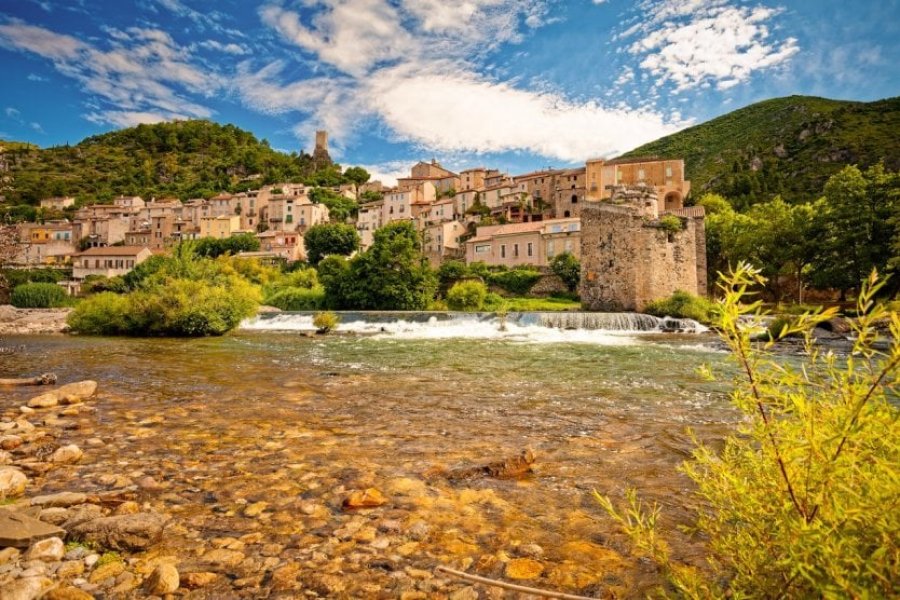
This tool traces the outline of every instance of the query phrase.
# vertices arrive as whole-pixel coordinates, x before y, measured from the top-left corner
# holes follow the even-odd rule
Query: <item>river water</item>
[[[304,336],[251,323],[249,329],[220,338],[188,340],[87,338],[58,336],[6,338],[5,345],[20,345],[19,353],[0,357],[0,377],[54,371],[63,382],[90,378],[100,382],[96,416],[71,438],[100,437],[106,446],[88,450],[80,469],[68,479],[41,481],[42,491],[95,488],[101,475],[152,476],[168,488],[144,499],[179,518],[179,523],[165,543],[165,551],[194,557],[214,539],[259,531],[311,569],[330,569],[346,580],[346,597],[396,597],[398,580],[390,571],[409,566],[430,571],[440,564],[501,578],[505,561],[520,555],[537,556],[544,571],[528,585],[600,597],[638,597],[661,582],[655,568],[629,555],[627,542],[593,500],[593,489],[621,500],[626,487],[637,487],[645,500],[663,505],[662,525],[678,559],[699,563],[703,545],[675,529],[689,519],[690,483],[675,470],[692,448],[687,428],[709,443],[721,439],[737,417],[721,385],[704,382],[694,371],[701,364],[726,362],[708,336],[574,330],[496,331],[497,325],[458,327],[455,336],[424,324],[372,329],[375,335]],[[519,481],[487,478],[455,482],[441,475],[448,469],[480,465],[517,454],[529,446],[537,454],[533,475]],[[389,503],[368,513],[346,514],[339,503],[352,489],[381,489]],[[378,549],[340,535],[350,519],[358,527],[360,516],[379,531]],[[20,405],[29,393],[18,389],[0,400],[2,410]],[[240,507],[261,500],[269,505],[261,517],[244,517]],[[402,524],[398,533],[385,520]],[[413,537],[404,533],[420,522]]]

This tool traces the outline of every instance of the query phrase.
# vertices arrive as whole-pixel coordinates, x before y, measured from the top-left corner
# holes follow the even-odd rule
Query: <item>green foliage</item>
[[[510,297],[502,298],[503,309],[512,312],[546,312],[569,311],[577,311],[582,309],[580,301],[570,296],[558,295],[544,298],[530,297]]]
[[[543,276],[541,272],[527,267],[523,267],[504,271],[493,272],[487,273],[487,282],[491,285],[496,286],[511,294],[518,295],[527,295],[531,289]]]
[[[598,496],[603,506],[633,538],[636,551],[660,564],[678,595],[690,598],[895,598],[900,590],[900,553],[897,546],[900,512],[895,510],[900,482],[900,409],[896,404],[897,373],[900,368],[900,315],[873,302],[880,285],[874,273],[860,291],[856,318],[851,324],[855,341],[852,352],[842,356],[816,348],[811,332],[816,324],[834,317],[835,310],[803,315],[787,327],[784,333],[804,336],[806,352],[791,362],[772,354],[773,341],[760,348],[750,340],[762,317],[759,303],[745,303],[748,288],[761,284],[759,272],[742,264],[720,284],[725,295],[718,325],[738,367],[730,400],[745,417],[719,450],[700,444],[682,469],[695,483],[696,530],[707,542],[709,558],[706,570],[676,563],[656,526],[659,508],[645,509],[632,491],[628,496],[629,507],[622,513],[609,498]],[[877,322],[889,323],[888,345],[878,345]]]
[[[440,289],[446,291],[455,283],[469,276],[470,272],[464,261],[458,260],[448,260],[441,263],[437,271],[437,275]]]
[[[686,174],[695,192],[714,192],[728,198],[735,208],[744,209],[755,203],[769,200],[780,194],[791,203],[813,201],[818,197],[826,181],[846,164],[856,164],[866,168],[884,160],[888,169],[900,170],[900,138],[895,134],[900,128],[900,97],[867,103],[838,101],[812,97],[792,96],[760,102],[652,142],[627,153],[625,157],[652,156],[685,160]]]
[[[437,280],[422,253],[420,236],[411,222],[393,222],[375,232],[372,247],[348,261],[336,256],[330,256],[318,263],[319,278],[326,290],[326,300],[329,307],[341,309],[384,310],[424,310],[435,295]]]
[[[17,308],[56,308],[65,306],[70,303],[70,299],[65,290],[59,285],[52,283],[26,283],[14,287],[10,299],[10,303]]]
[[[194,248],[195,253],[199,256],[213,258],[226,254],[235,255],[241,252],[251,252],[258,251],[260,247],[260,241],[253,233],[240,233],[229,237],[220,239],[208,237],[196,240]]]
[[[361,167],[355,166],[356,167],[351,167],[345,170],[343,175],[345,180],[353,184],[356,192],[357,199],[359,199],[359,187],[369,181],[370,175],[368,171]]]
[[[122,296],[106,292],[84,299],[69,317],[69,324],[73,331],[80,333],[114,335],[168,336],[186,337],[224,334],[254,313],[261,299],[260,289],[240,275],[232,264],[233,259],[224,257],[215,260],[195,255],[193,244],[184,243],[173,249],[173,255],[154,262],[132,279],[124,278],[130,292]]]
[[[117,276],[110,278],[98,275],[89,275],[82,283],[80,287],[80,295],[88,295],[103,292],[125,293],[129,290],[123,276]]]
[[[360,239],[355,227],[346,223],[329,223],[312,226],[305,232],[304,239],[308,262],[313,265],[318,264],[326,255],[341,255],[348,256],[358,250]]]
[[[713,322],[718,312],[718,305],[704,298],[679,290],[673,293],[669,298],[657,300],[650,303],[643,309],[645,313],[661,317],[687,318],[695,320],[701,323],[709,324]]]
[[[337,327],[341,319],[333,312],[325,311],[327,312],[320,312],[313,316],[313,324],[319,334],[325,334],[337,328]]]
[[[659,218],[658,223],[659,228],[669,233],[675,234],[681,232],[683,229],[683,224],[681,219],[673,215],[665,215]]]
[[[4,269],[0,270],[0,275],[7,283],[11,288],[26,283],[55,283],[64,280],[69,276],[70,272],[59,269],[45,268],[37,268],[33,269]]]
[[[293,287],[281,288],[264,298],[264,304],[287,311],[306,311],[319,310],[325,307],[325,291],[324,287],[318,285],[310,288],[298,287]]]
[[[359,197],[359,203],[365,203],[379,201],[383,199],[383,193],[372,190],[367,190],[369,191],[362,192]]]
[[[580,280],[580,275],[581,265],[577,258],[570,253],[564,252],[553,257],[550,262],[551,271],[561,279],[569,291],[573,292],[577,290]]]
[[[483,282],[476,280],[459,281],[451,287],[447,293],[446,298],[446,303],[451,310],[458,311],[477,311],[482,309],[487,293],[487,287]]]
[[[312,189],[309,193],[309,197],[312,202],[316,204],[324,204],[329,210],[329,217],[332,222],[342,223],[355,216],[358,211],[358,203],[354,200],[347,197],[341,194],[325,188],[320,187]]]

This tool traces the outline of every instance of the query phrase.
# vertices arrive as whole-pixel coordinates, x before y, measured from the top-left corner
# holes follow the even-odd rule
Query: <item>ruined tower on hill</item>
[[[690,207],[659,211],[657,191],[650,185],[610,185],[612,194],[609,200],[586,204],[582,209],[581,288],[580,293],[585,309],[597,311],[641,311],[649,302],[666,297],[679,290],[703,296],[707,293],[704,207]]]
[[[323,130],[319,130],[316,132],[315,143],[315,148],[312,156],[315,169],[318,170],[324,167],[330,166],[332,163],[328,150],[328,138],[327,131]]]

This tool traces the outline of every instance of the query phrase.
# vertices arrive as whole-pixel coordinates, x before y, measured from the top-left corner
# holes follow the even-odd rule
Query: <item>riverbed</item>
[[[323,597],[439,597],[458,592],[467,585],[433,572],[440,565],[503,580],[512,561],[525,558],[537,573],[518,583],[594,597],[641,597],[661,581],[655,568],[629,554],[629,545],[592,498],[593,489],[620,500],[628,487],[636,487],[645,500],[663,505],[662,525],[678,560],[701,563],[703,546],[675,528],[688,523],[691,486],[676,470],[692,449],[688,428],[710,443],[722,438],[737,418],[721,385],[705,382],[694,370],[703,363],[724,364],[725,357],[708,336],[560,331],[546,337],[432,337],[377,331],[370,335],[304,337],[298,333],[248,330],[217,339],[156,340],[47,336],[8,337],[4,341],[20,351],[0,358],[0,377],[54,371],[63,382],[92,378],[100,383],[95,415],[68,433],[72,442],[99,437],[105,445],[88,448],[78,467],[35,482],[43,493],[62,490],[94,491],[113,474],[128,482],[151,476],[161,486],[142,491],[142,501],[175,517],[161,544],[149,552],[177,556],[185,565],[218,547],[238,552],[227,576],[190,597],[261,597],[273,592],[270,573],[286,563],[298,565],[287,591],[310,590]],[[520,479],[478,477],[456,480],[446,474],[515,456],[528,447],[535,452],[533,474]],[[341,505],[350,493],[372,487],[383,494],[384,505],[351,512]],[[5,391],[1,409],[19,406],[34,390]],[[471,593],[489,593],[479,585]]]

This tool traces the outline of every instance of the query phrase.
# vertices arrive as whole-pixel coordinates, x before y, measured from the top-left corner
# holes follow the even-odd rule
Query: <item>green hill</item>
[[[201,119],[139,126],[87,138],[74,146],[60,146],[43,149],[28,144],[0,141],[0,171],[0,195],[5,195],[8,204],[35,204],[43,197],[65,195],[74,196],[81,202],[104,202],[120,194],[134,194],[146,197],[178,197],[182,199],[210,196],[217,192],[279,181],[308,179],[316,174],[313,158],[304,152],[287,154],[273,150],[265,140],[260,141],[253,134],[231,125],[221,125]],[[249,183],[246,178],[257,173],[262,177]],[[318,174],[331,175],[328,168]]]
[[[707,191],[721,194],[740,207],[781,194],[787,201],[798,202],[819,198],[827,178],[849,163],[863,168],[881,161],[891,170],[900,170],[900,97],[865,103],[799,96],[791,96],[757,103],[644,145],[624,155],[625,157],[648,156],[685,159],[687,176],[692,182],[693,195]]]

